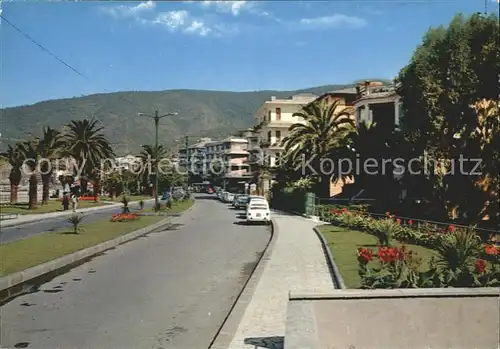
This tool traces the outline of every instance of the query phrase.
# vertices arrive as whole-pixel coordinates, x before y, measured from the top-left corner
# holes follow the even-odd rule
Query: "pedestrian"
[[[71,198],[72,200],[72,204],[73,212],[77,212],[76,211],[78,204],[78,198],[74,193]]]
[[[64,192],[63,194],[62,203],[64,212],[65,210],[66,212],[69,208],[69,198],[68,193]]]

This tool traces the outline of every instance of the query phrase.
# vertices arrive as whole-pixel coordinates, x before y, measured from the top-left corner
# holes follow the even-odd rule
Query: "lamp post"
[[[162,118],[169,116],[174,116],[179,114],[176,112],[171,112],[160,116],[157,110],[156,109],[154,117],[150,115],[143,113],[138,113],[139,116],[146,116],[151,118],[154,119],[155,125],[155,152],[158,153],[158,136],[159,120]],[[158,197],[158,171],[159,159],[155,159],[155,182],[154,186],[155,192],[155,208],[154,206],[155,211],[158,211],[159,202]],[[158,154],[154,155],[158,157]]]

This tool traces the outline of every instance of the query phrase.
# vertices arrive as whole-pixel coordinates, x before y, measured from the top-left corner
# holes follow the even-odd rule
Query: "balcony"
[[[265,122],[264,126],[268,128],[287,128],[287,129],[297,122],[293,121],[277,120],[271,120],[266,122]]]
[[[266,148],[270,146],[272,144],[270,140],[262,140],[260,143],[260,147],[262,148]]]

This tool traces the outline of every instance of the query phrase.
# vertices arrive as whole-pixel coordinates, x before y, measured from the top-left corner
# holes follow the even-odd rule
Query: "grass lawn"
[[[347,229],[330,225],[320,226],[319,229],[323,234],[331,251],[336,264],[347,288],[360,288],[360,280],[358,273],[358,266],[356,252],[358,247],[376,248],[377,240],[374,236],[363,232]],[[421,270],[428,270],[428,262],[435,252],[422,246],[406,244],[409,249],[415,251],[422,260]],[[400,243],[397,242],[393,244],[400,247]]]
[[[108,219],[92,222],[85,224],[84,217],[81,227],[84,229],[78,234],[73,234],[72,229],[67,228],[9,243],[0,245],[0,276],[8,275],[46,262],[100,243],[107,241],[150,225],[166,218],[165,216],[141,216],[138,220],[127,222],[110,222],[111,215]],[[194,203],[191,201],[174,206],[172,211],[181,212],[190,207]]]
[[[30,210],[28,207],[28,203],[22,203],[12,204],[0,205],[0,213],[5,214],[37,214],[53,212],[62,211],[62,202],[58,200],[50,200],[47,205],[43,205],[39,204],[37,208]],[[100,206],[105,205],[103,202],[95,203],[92,201],[80,201],[78,204],[78,208],[86,208]],[[71,203],[70,208],[71,210]]]

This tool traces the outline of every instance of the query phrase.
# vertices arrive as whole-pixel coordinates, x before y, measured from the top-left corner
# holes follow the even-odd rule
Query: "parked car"
[[[250,204],[251,201],[266,201],[264,202],[268,203],[265,197],[261,196],[251,195],[249,197],[248,195],[248,200],[247,204]]]
[[[259,200],[251,200],[248,206],[246,213],[246,220],[248,224],[255,222],[263,222],[269,224],[271,220],[271,215],[269,205],[267,201]]]
[[[235,194],[231,193],[227,193],[226,198],[226,202],[228,203],[232,203],[234,199]]]
[[[232,206],[235,207],[236,207],[236,204],[238,200],[238,198],[242,196],[242,194],[235,194],[232,201]]]
[[[243,195],[245,194],[238,196],[237,201],[236,199],[235,207],[238,209],[246,209],[248,202],[248,195]]]

